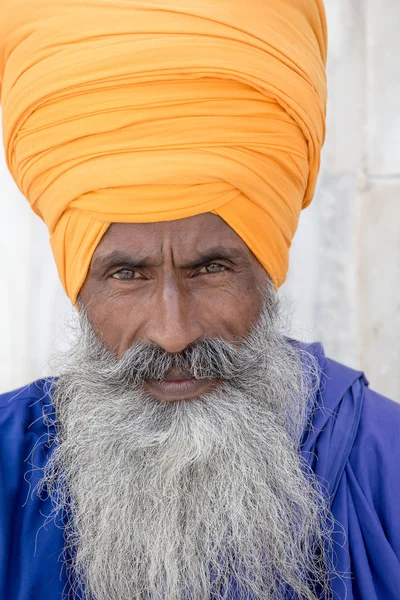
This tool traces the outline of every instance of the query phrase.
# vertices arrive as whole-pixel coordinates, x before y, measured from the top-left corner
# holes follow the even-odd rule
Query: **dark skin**
[[[88,275],[80,293],[80,298],[95,330],[106,345],[119,356],[137,341],[144,341],[156,344],[171,353],[181,352],[190,344],[202,339],[220,337],[233,343],[247,335],[260,313],[267,276],[264,269],[240,237],[217,215],[207,213],[198,216],[167,222],[145,223],[115,223],[110,226],[94,253]],[[183,373],[170,373],[165,383],[148,382],[148,391],[161,400],[176,400],[197,397],[214,385],[213,381],[188,380]]]

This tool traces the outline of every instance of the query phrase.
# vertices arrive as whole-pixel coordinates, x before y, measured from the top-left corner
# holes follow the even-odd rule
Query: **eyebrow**
[[[121,265],[129,266],[131,268],[143,268],[151,266],[157,266],[157,263],[154,259],[154,257],[148,257],[136,258],[130,254],[117,249],[109,253],[95,257],[92,264],[92,270],[94,271],[106,269],[112,266]]]
[[[240,258],[245,258],[244,252],[238,248],[221,246],[217,246],[208,250],[202,254],[201,254],[194,260],[187,263],[183,265],[183,268],[187,268],[189,269],[198,267],[216,260],[228,260]]]
[[[119,264],[128,266],[131,268],[144,268],[158,266],[162,264],[162,256],[135,257],[134,255],[118,250],[114,250],[109,253],[95,258],[93,262],[92,269],[95,271]],[[241,249],[234,247],[229,247],[220,245],[209,249],[203,253],[198,255],[193,261],[189,261],[182,264],[180,268],[192,269],[211,262],[215,260],[228,260],[240,258],[246,258],[245,254]]]

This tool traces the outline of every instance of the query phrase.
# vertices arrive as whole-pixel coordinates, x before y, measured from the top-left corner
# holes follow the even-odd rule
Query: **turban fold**
[[[284,281],[288,266],[288,252],[302,208],[312,202],[325,134],[326,88],[326,22],[322,0],[2,0],[0,31],[0,78],[4,144],[8,168],[33,209],[46,222],[60,278],[70,299],[75,302],[88,271],[92,255],[110,223],[169,221],[208,212],[218,214],[239,234],[278,286]]]

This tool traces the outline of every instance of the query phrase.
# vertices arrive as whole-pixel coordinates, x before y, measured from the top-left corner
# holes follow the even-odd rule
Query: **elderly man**
[[[303,599],[396,600],[400,597],[399,406],[369,390],[365,376],[326,358],[320,344],[306,345],[284,337],[276,291],[285,278],[290,245],[301,209],[312,201],[325,131],[326,78],[326,24],[321,0],[36,0],[3,0],[0,30],[0,67],[5,147],[9,169],[34,210],[48,225],[53,251],[64,289],[79,312],[80,329],[73,348],[61,358],[59,378],[42,380],[0,397],[0,597],[5,600],[56,600],[64,598],[92,600],[264,600]]]

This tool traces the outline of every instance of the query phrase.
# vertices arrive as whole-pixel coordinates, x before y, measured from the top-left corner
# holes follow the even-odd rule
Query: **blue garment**
[[[333,597],[337,600],[400,600],[400,406],[370,390],[364,375],[326,358],[320,345],[315,343],[307,348],[318,358],[322,373],[322,386],[316,397],[311,428],[305,432],[301,451],[331,498],[333,515],[336,521],[334,536],[335,565],[338,571],[348,576],[332,580]],[[53,411],[49,384],[40,379],[25,388],[0,396],[0,600],[61,600],[63,593],[69,590],[65,572],[60,559],[63,546],[63,524],[45,519],[51,512],[50,500],[42,500],[31,491],[41,478],[40,468],[44,466],[52,449],[45,444],[49,435],[54,434],[54,426],[43,421],[43,410],[47,415]],[[235,594],[233,583],[230,599],[234,600]]]

